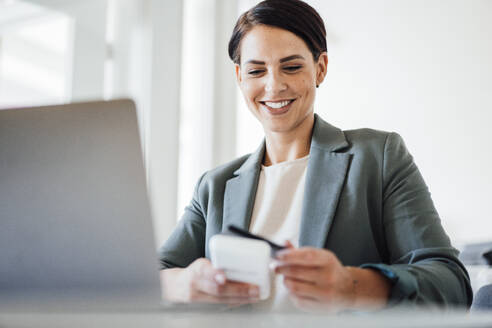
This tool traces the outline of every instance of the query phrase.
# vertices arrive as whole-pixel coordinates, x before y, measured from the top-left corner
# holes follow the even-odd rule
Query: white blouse
[[[301,158],[276,164],[268,167],[262,165],[254,205],[250,227],[251,232],[260,235],[280,244],[284,244],[287,239],[297,248],[298,243],[307,166],[309,155]],[[294,307],[288,298],[288,292],[282,281],[282,276],[275,276],[272,272],[272,291],[269,299],[255,304],[254,307],[263,310],[285,311]]]

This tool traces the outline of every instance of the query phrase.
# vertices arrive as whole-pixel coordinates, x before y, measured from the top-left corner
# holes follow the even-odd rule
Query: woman
[[[327,123],[314,113],[313,106],[317,87],[324,81],[328,62],[324,24],[317,12],[304,2],[296,0],[265,0],[239,17],[229,44],[229,54],[235,65],[237,80],[249,109],[262,125],[265,133],[264,141],[257,151],[205,173],[199,180],[192,200],[178,226],[160,251],[166,297],[172,301],[238,303],[258,302],[258,290],[256,286],[226,280],[222,272],[213,268],[208,259],[208,240],[232,223],[278,241],[289,240],[288,249],[278,255],[275,269],[277,283],[273,298],[266,306],[275,309],[291,303],[302,308],[379,308],[394,303],[434,303],[442,305],[470,306],[472,296],[467,273],[443,230],[424,181],[399,135],[370,129],[343,131]]]

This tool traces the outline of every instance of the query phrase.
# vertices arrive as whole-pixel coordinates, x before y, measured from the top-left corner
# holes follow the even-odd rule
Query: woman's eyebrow
[[[253,60],[249,60],[244,63],[245,64],[252,64],[261,65],[265,65],[265,63],[266,62],[257,60],[251,59]]]
[[[280,63],[282,63],[295,59],[300,59],[304,60],[305,58],[303,56],[296,54],[294,55],[290,55],[292,56],[285,57],[279,60]]]
[[[304,60],[306,59],[302,56],[297,54],[289,56],[280,59],[279,62],[282,63],[292,60],[296,59],[300,59]],[[243,64],[252,64],[261,65],[265,65],[265,62],[263,61],[252,59],[247,61]]]

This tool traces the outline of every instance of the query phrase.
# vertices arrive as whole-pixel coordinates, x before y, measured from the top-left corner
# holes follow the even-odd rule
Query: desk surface
[[[375,328],[387,327],[396,328],[443,327],[447,328],[464,327],[483,327],[492,328],[492,312],[477,312],[471,313],[464,311],[422,310],[398,308],[376,312],[358,312],[334,314],[318,314],[299,312],[262,312],[246,307],[232,310],[223,305],[204,304],[184,305],[169,304],[163,307],[158,304],[145,302],[148,298],[142,296],[141,302],[135,302],[139,297],[95,298],[94,293],[74,298],[61,295],[34,294],[5,297],[0,292],[0,327],[35,327],[39,328],[76,327],[103,327],[134,328],[181,327],[206,328],[229,327],[237,328],[248,327],[303,327],[323,327],[345,328],[352,327]]]
[[[0,311],[0,327],[48,327],[52,328],[61,327],[150,327],[198,327],[202,328],[231,327],[237,328],[248,327],[334,327],[338,328],[353,327],[375,328],[385,327],[400,328],[431,327],[435,328],[440,327],[452,328],[457,327],[492,327],[492,313],[480,313],[432,312],[392,312],[327,315],[299,313],[253,313],[205,311],[190,311],[168,310],[132,313],[114,312],[110,313],[80,312],[23,312],[5,313]]]

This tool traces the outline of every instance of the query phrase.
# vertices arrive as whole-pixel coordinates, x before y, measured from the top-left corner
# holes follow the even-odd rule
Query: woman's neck
[[[293,160],[307,156],[309,154],[311,141],[312,131],[314,123],[314,116],[312,115],[301,122],[301,124],[291,131],[287,132],[277,132],[267,131],[265,134],[266,147],[263,165],[268,166],[287,161]]]

